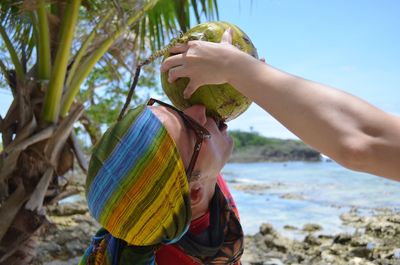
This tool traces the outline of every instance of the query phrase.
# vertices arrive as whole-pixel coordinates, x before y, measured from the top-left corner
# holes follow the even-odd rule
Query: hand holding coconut
[[[226,22],[210,22],[197,25],[184,34],[180,39],[188,44],[179,44],[171,49],[169,54],[164,58],[161,77],[162,85],[165,92],[173,104],[178,108],[182,110],[196,104],[200,104],[205,106],[207,110],[207,115],[222,121],[229,121],[237,117],[247,109],[251,103],[249,99],[240,93],[230,84],[227,78],[228,73],[224,73],[224,70],[229,70],[229,61],[225,61],[219,49],[214,50],[213,47],[217,48],[220,45],[225,46],[225,50],[237,53],[238,52],[250,57],[258,58],[256,49],[248,37],[244,32],[234,25]],[[206,58],[214,58],[216,57],[220,59],[209,60]],[[232,57],[227,55],[226,59]]]
[[[173,81],[182,77],[191,78],[184,93],[187,98],[199,87],[208,84],[220,84],[225,82],[231,85],[242,94],[252,100],[273,116],[287,128],[308,144],[348,168],[359,171],[367,172],[400,181],[400,164],[397,159],[400,155],[400,117],[389,114],[375,107],[359,98],[337,89],[292,75],[279,70],[256,59],[237,49],[234,45],[230,45],[229,32],[225,32],[224,37],[220,43],[212,43],[201,41],[190,41],[186,44],[182,44],[171,49],[171,53],[180,53],[167,58],[160,69],[165,72],[170,71],[169,80]]]
[[[228,53],[242,53],[239,49],[231,45],[232,41],[232,31],[230,28],[224,32],[220,44],[206,41],[190,41],[185,44],[178,44],[170,49],[170,54],[177,54],[174,56],[168,57],[163,63],[161,67],[161,71],[164,72],[168,70],[168,82],[175,82],[178,78],[189,77],[190,80],[184,91],[184,97],[189,98],[200,86],[210,84],[220,84],[229,83],[228,77],[231,64],[229,61],[231,57]],[[224,47],[222,54],[220,47],[222,44]]]

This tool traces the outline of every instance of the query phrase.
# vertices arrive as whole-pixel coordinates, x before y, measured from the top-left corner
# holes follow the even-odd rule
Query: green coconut
[[[205,85],[200,87],[189,99],[185,99],[183,95],[184,90],[189,82],[189,78],[180,78],[172,83],[168,83],[168,72],[161,73],[162,86],[164,91],[173,104],[179,109],[183,110],[195,104],[201,104],[206,106],[208,116],[214,117],[224,121],[229,121],[234,119],[247,110],[251,103],[249,99],[237,91],[234,87],[229,84],[211,85]],[[198,25],[190,29],[183,37],[189,40],[200,40],[214,42],[220,42],[225,29],[232,28],[232,44],[241,50],[251,55],[256,58],[258,58],[256,49],[246,34],[236,26],[230,23],[224,22],[206,22]],[[170,56],[169,53],[164,60]]]

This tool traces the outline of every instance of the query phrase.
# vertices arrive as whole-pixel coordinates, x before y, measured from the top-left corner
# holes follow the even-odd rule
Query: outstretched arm
[[[207,84],[229,83],[264,109],[305,142],[333,159],[344,166],[354,170],[367,172],[400,181],[400,118],[385,112],[358,98],[338,89],[333,88],[289,74],[274,68],[240,51],[230,44],[229,34],[225,33],[222,43],[215,43],[196,41],[173,48],[171,52],[180,54],[170,57],[163,64],[160,70],[165,71],[169,70],[169,78],[171,82],[180,77],[189,77],[190,81],[184,96],[190,96],[199,86]]]

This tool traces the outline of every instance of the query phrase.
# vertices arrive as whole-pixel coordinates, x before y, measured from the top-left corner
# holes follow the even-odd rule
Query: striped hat
[[[147,106],[140,106],[126,113],[123,119],[108,129],[94,149],[91,159],[86,184],[86,194],[89,210],[93,217],[107,230],[115,237],[123,240],[132,245],[141,246],[174,243],[187,231],[191,218],[191,212],[188,183],[184,165],[175,143],[161,122]]]

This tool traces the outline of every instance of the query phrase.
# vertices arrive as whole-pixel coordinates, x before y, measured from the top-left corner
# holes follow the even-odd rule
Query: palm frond
[[[32,66],[31,57],[33,48],[32,46],[33,36],[34,38],[32,23],[33,25],[30,15],[34,7],[34,5],[29,6],[25,3],[31,1],[22,1],[2,0],[0,4],[0,24],[5,30],[8,36],[8,38],[13,47],[16,52],[16,55],[19,59],[22,70],[22,72],[26,72],[28,67]],[[16,59],[12,59],[10,52],[8,55],[10,61]],[[18,72],[20,70],[14,69]]]
[[[16,73],[18,79],[23,80],[24,78],[24,73],[23,68],[21,62],[14,45],[12,41],[9,36],[9,34],[5,28],[0,24],[0,36],[1,36],[8,51],[9,55],[10,58],[14,66]]]
[[[134,28],[133,30],[139,33],[141,37],[139,41],[142,48],[146,47],[146,41],[149,44],[152,51],[158,50],[162,48],[168,40],[177,36],[179,31],[183,31],[184,32],[192,26],[192,22],[190,18],[190,14],[192,9],[196,19],[195,23],[200,23],[202,17],[209,19],[213,19],[215,16],[218,17],[217,0],[178,0],[174,1],[168,0],[159,0],[156,5],[152,8],[140,22],[139,28]],[[147,34],[143,34],[143,32],[147,32]]]
[[[48,122],[56,122],[58,119],[60,108],[60,101],[63,89],[70,53],[76,23],[80,5],[80,0],[75,0],[71,2],[68,2],[64,18],[61,26],[60,49],[58,49],[51,78],[49,84],[48,91],[47,89],[43,109],[44,120]]]
[[[51,60],[50,39],[50,35],[48,19],[47,15],[46,6],[44,0],[38,0],[38,7],[36,11],[37,19],[38,33],[37,35],[38,39],[37,43],[38,47],[38,74],[40,79],[45,80],[49,80],[51,73]]]
[[[118,38],[124,33],[126,28],[135,24],[139,21],[146,12],[152,8],[157,1],[155,0],[150,0],[146,1],[135,1],[136,5],[139,2],[143,2],[143,6],[135,13],[129,17],[122,17],[115,31],[113,32],[102,42],[97,50],[87,58],[78,69],[78,73],[73,79],[64,96],[63,96],[61,108],[61,115],[66,116],[72,104],[75,97],[79,91],[81,85],[89,74],[96,64]]]

